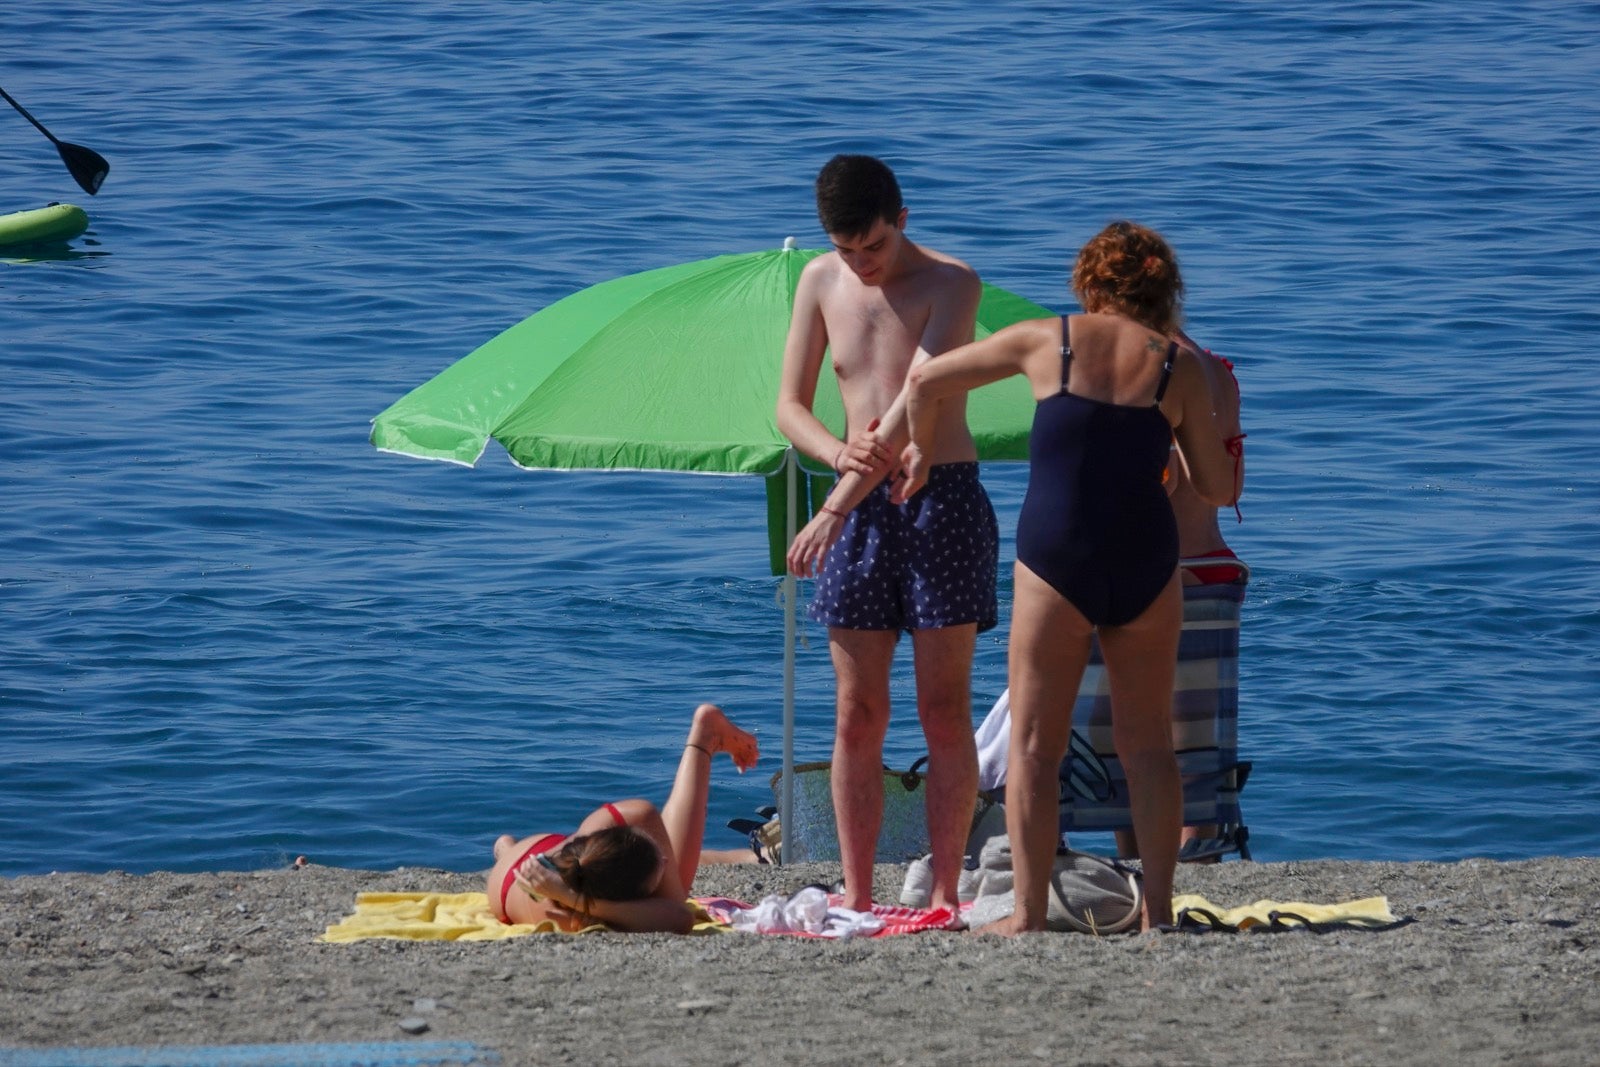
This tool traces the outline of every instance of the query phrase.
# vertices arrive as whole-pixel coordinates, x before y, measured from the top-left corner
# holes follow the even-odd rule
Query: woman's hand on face
[[[567,932],[575,932],[593,925],[599,920],[578,908],[580,900],[556,870],[539,862],[540,856],[533,856],[523,861],[516,869],[514,880],[516,885],[547,909],[547,917]]]
[[[516,885],[536,901],[540,901],[568,911],[576,901],[572,891],[556,870],[540,862],[541,855],[527,857],[516,869],[514,879]]]

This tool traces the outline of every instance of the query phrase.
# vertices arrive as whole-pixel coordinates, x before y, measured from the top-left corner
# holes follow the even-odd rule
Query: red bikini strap
[[[614,804],[608,802],[602,805],[611,815],[618,826],[627,825],[626,820],[620,811]]]
[[[1242,512],[1239,506],[1238,500],[1243,491],[1240,482],[1240,469],[1242,461],[1243,447],[1243,442],[1248,435],[1242,433],[1227,439],[1223,442],[1227,451],[1234,459],[1234,468],[1233,485],[1235,489],[1235,507],[1237,522],[1242,523]]]

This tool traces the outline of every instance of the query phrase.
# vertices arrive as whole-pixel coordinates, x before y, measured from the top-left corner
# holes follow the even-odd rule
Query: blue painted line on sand
[[[476,1067],[500,1064],[499,1054],[467,1042],[401,1042],[393,1043],[245,1045],[229,1046],[189,1046],[17,1049],[0,1048],[0,1067]]]

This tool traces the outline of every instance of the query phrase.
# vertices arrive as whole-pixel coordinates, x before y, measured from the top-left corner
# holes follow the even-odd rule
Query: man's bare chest
[[[930,313],[926,307],[899,305],[880,297],[875,300],[852,302],[823,310],[833,361],[837,370],[843,372],[868,368],[902,376],[919,344]]]

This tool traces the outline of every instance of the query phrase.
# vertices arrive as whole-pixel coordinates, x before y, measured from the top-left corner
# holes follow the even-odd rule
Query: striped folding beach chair
[[[1240,615],[1250,571],[1241,560],[1182,560],[1179,566],[1232,567],[1237,577],[1226,583],[1184,586],[1184,615],[1174,693],[1174,744],[1184,782],[1183,824],[1209,828],[1205,837],[1187,842],[1179,859],[1191,862],[1234,852],[1249,860],[1248,836],[1238,798],[1252,765],[1238,759],[1238,668]],[[1074,744],[1062,766],[1061,831],[1131,830],[1126,781],[1112,741],[1110,700],[1103,663],[1097,641],[1073,710],[1074,730],[1086,744]]]
[[[1237,576],[1229,582],[1184,587],[1185,607],[1174,693],[1174,743],[1184,784],[1184,825],[1206,827],[1207,833],[1186,843],[1179,859],[1194,862],[1235,853],[1249,860],[1248,836],[1238,800],[1251,766],[1238,758],[1238,669],[1240,612],[1250,572],[1242,561],[1208,558],[1182,561],[1181,566],[1231,567]],[[1062,832],[1132,830],[1126,779],[1112,741],[1110,701],[1103,662],[1097,641],[1074,705],[1071,745],[1060,771],[1060,827]],[[1003,694],[976,733],[980,766],[980,788],[988,798],[1002,800],[1009,717],[1009,694]]]

